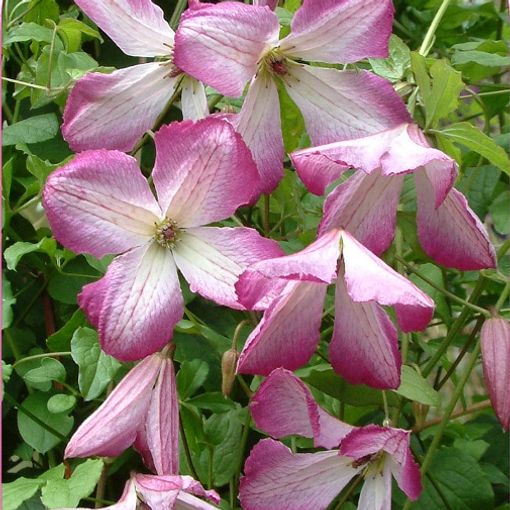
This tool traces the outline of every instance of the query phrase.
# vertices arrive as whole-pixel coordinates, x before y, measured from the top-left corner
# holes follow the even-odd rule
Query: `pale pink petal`
[[[345,278],[347,291],[352,300],[356,302],[364,302],[375,301],[381,305],[392,306],[395,310],[398,321],[402,330],[406,332],[425,329],[432,317],[434,308],[433,300],[408,280],[388,266],[380,259],[364,247],[349,234],[345,231],[342,236],[342,255],[345,265]]]
[[[277,16],[266,7],[252,6],[237,2],[226,1],[216,5],[203,4],[197,9],[187,9],[181,18],[175,38],[174,61],[177,67],[227,96],[241,96],[245,85],[256,73],[259,60],[265,51],[278,40],[279,26]]]
[[[268,438],[259,442],[252,450],[245,464],[245,476],[241,479],[240,492],[240,499],[243,510],[324,510],[359,471],[351,466],[353,460],[339,456],[336,450],[313,453],[295,454],[281,443]]]
[[[344,1],[332,0],[304,0],[303,4],[293,17],[291,27],[291,33],[281,41],[280,48],[287,55],[305,60],[335,63],[352,63],[368,57],[383,58],[388,55],[388,42],[391,34],[394,9],[391,0],[374,1],[370,0],[348,0]]]
[[[67,248],[78,253],[89,253],[98,258],[110,253],[120,253],[149,241],[154,232],[154,225],[159,219],[161,212],[153,195],[134,158],[119,152],[102,150],[86,152],[78,155],[70,162],[50,175],[47,180],[43,192],[43,203],[53,234],[57,240]]]
[[[276,368],[283,367],[292,370],[304,365],[310,358],[315,350],[319,340],[321,319],[327,285],[321,283],[296,281],[289,283],[279,297],[272,302],[258,325],[249,336],[239,358],[237,371],[241,373],[267,375]]]
[[[462,270],[474,270],[496,267],[495,250],[482,223],[470,208],[464,195],[454,188],[451,189],[443,203],[435,209],[435,196],[434,189],[426,174],[419,172],[415,174],[417,191],[417,226],[420,242],[425,252],[434,260],[440,264]]]
[[[145,506],[141,508],[152,510],[175,510],[176,501],[180,490],[173,490],[161,491],[146,489],[138,486],[138,493]]]
[[[485,321],[482,327],[481,334],[481,344],[485,383],[489,392],[491,402],[500,421],[504,428],[508,431],[510,422],[510,323],[499,317],[494,317]]]
[[[234,125],[251,151],[261,178],[261,192],[270,194],[283,177],[283,168],[284,150],[281,129],[279,96],[275,83],[271,77],[264,73],[258,73],[252,82],[240,112],[235,118]]]
[[[156,472],[156,470],[150,449],[147,442],[147,436],[144,421],[137,431],[137,435],[133,444],[134,449],[140,454],[145,465],[151,472]]]
[[[335,299],[335,317],[334,330],[329,349],[331,364],[336,371],[352,384],[363,384],[380,389],[396,389],[400,384],[400,376],[401,358],[398,349],[398,341],[397,332],[393,324],[381,306],[373,301],[357,303],[350,298],[344,280],[343,274],[340,274],[337,281]]]
[[[179,228],[195,227],[222,220],[232,215],[239,206],[247,203],[253,197],[253,189],[258,189],[260,185],[257,169],[250,152],[241,137],[228,122],[214,118],[207,118],[194,123],[190,121],[176,122],[162,128],[155,135],[156,159],[153,175],[160,205],[167,216],[176,222]]]
[[[381,470],[374,466],[370,466],[364,476],[365,478],[358,503],[358,508],[365,510],[391,510],[391,471],[386,462]]]
[[[160,349],[170,340],[175,325],[183,316],[183,300],[174,260],[170,251],[153,242],[120,256],[113,261],[107,270],[108,288],[105,293],[99,321],[99,335],[101,346],[105,352],[123,361],[131,361],[139,359]]]
[[[63,136],[73,150],[77,152],[88,149],[106,148],[127,151],[131,150],[141,136],[153,126],[174,92],[178,78],[169,76],[170,67],[157,62],[136,65],[115,71],[110,74],[96,73],[88,73],[75,84],[69,96],[64,112],[62,130]]]
[[[145,423],[145,431],[147,439],[147,445],[150,450],[156,473],[160,475],[179,473],[179,405],[175,382],[175,374],[172,360],[167,358],[162,364],[159,376],[153,391]]]
[[[131,56],[150,57],[169,55],[174,37],[173,31],[164,19],[164,14],[160,7],[149,0],[76,0],[75,2],[85,14],[89,17],[121,48],[123,52]]]
[[[277,257],[284,254],[275,241],[262,237],[256,230],[248,228],[232,228],[200,227],[188,229],[182,233],[173,251],[176,264],[190,285],[191,290],[222,305],[237,309],[245,308],[238,301],[235,286],[240,274],[250,265],[263,259]]]
[[[152,389],[160,370],[162,359],[158,353],[145,359],[132,369],[122,380],[97,410],[85,420],[74,434],[68,444],[65,451],[65,457],[86,457],[95,455],[108,456],[117,456],[134,442],[139,424],[145,420],[145,416],[149,407]]]
[[[286,86],[288,93],[300,109],[305,121],[306,128],[314,145],[321,145],[347,139],[358,138],[389,129],[410,121],[409,114],[402,100],[394,90],[390,82],[367,71],[342,71],[331,68],[312,67],[307,65],[289,65],[287,74],[280,76]]]
[[[182,79],[181,92],[181,106],[183,118],[195,121],[206,117],[209,113],[207,98],[203,83],[189,76],[185,75]]]
[[[280,368],[274,370],[260,386],[252,398],[250,404],[250,411],[256,426],[275,438],[280,438],[290,435],[300,435],[305,437],[314,438],[314,443],[316,447],[332,448],[337,447],[344,436],[352,430],[352,426],[344,423],[329,414],[318,406],[305,384],[288,370]]]
[[[274,10],[276,7],[278,3],[278,0],[254,0],[253,3],[253,5],[263,6],[267,6],[272,10]]]
[[[106,507],[102,507],[103,510],[136,510],[138,501],[135,486],[131,478],[126,484],[122,495],[118,502],[112,505]],[[90,510],[89,507],[85,508],[79,507],[80,508],[68,509],[58,509],[61,510]]]
[[[191,494],[186,493],[182,491],[178,494],[174,510],[217,510],[218,506],[214,506],[207,502],[202,500]]]
[[[344,182],[338,186],[329,194],[324,203],[324,214],[319,227],[319,235],[336,228],[343,228],[355,237],[358,241],[375,254],[380,255],[390,246],[395,234],[397,215],[397,210],[404,176],[382,176],[377,172],[367,175],[362,171],[358,171]]]

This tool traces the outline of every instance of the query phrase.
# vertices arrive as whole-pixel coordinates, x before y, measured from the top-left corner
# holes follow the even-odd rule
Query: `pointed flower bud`
[[[221,362],[222,374],[222,393],[226,398],[230,395],[235,380],[236,372],[236,367],[239,354],[235,348],[232,348],[224,352]]]

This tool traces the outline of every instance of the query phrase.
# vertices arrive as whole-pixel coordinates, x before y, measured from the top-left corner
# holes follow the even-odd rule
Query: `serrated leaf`
[[[411,55],[409,47],[396,35],[392,35],[389,42],[389,57],[382,59],[376,59],[368,58],[374,72],[380,76],[392,81],[396,81],[402,78],[410,65]]]
[[[80,327],[75,331],[71,340],[71,347],[72,357],[79,367],[79,372],[78,383],[80,391],[86,401],[94,399],[102,393],[104,389],[111,380],[121,365],[117,360],[107,355],[101,350],[96,332],[90,328]]]
[[[34,116],[4,127],[3,132],[3,146],[15,145],[19,143],[26,144],[42,142],[52,139],[57,135],[59,128],[59,122],[54,112],[42,115]]]
[[[190,397],[200,388],[207,378],[209,371],[209,367],[207,363],[198,359],[190,361],[184,361],[181,365],[176,377],[176,383],[178,392],[181,399],[184,400]]]
[[[494,140],[481,131],[473,125],[467,122],[460,122],[449,126],[439,131],[434,132],[440,137],[444,137],[462,145],[479,154],[485,158],[508,175],[510,175],[510,162],[504,149],[496,144]]]
[[[30,479],[21,477],[14,481],[14,482],[2,484],[2,506],[3,510],[15,510],[24,503],[23,502],[29,499],[44,485],[43,481],[36,479]]]
[[[427,380],[412,367],[404,364],[401,369],[401,383],[398,389],[393,391],[398,394],[407,398],[412,401],[418,402],[430,406],[438,406],[440,401],[439,393],[435,390]]]

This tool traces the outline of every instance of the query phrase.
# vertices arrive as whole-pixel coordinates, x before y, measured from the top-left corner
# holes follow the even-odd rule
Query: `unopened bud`
[[[239,353],[233,348],[231,348],[224,353],[222,357],[221,365],[222,369],[222,394],[227,398],[231,393],[236,374],[236,367]]]

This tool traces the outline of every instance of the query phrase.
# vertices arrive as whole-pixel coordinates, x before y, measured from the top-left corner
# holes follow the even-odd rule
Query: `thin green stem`
[[[178,0],[175,8],[170,20],[170,25],[174,30],[176,29],[179,22],[180,17],[186,6],[187,0]]]
[[[452,0],[444,0],[435,15],[419,50],[419,54],[423,56],[427,56],[432,46],[435,37],[435,33],[448,7]]]
[[[389,426],[390,422],[389,407],[387,398],[386,391],[382,390],[382,395],[383,405],[385,417],[383,423],[384,426]]]
[[[503,306],[503,305],[506,301],[509,295],[510,289],[510,281],[506,283],[506,284],[494,307],[494,308],[496,312],[500,310]]]
[[[69,351],[57,352],[44,353],[30,356],[20,359],[13,364],[13,368],[27,361],[49,357],[70,356],[72,353]]]
[[[270,199],[269,195],[264,194],[263,197],[263,208],[262,217],[263,229],[266,236],[268,236],[270,231],[269,214],[270,216]]]
[[[200,480],[193,463],[191,453],[182,421],[183,420],[179,420],[179,424],[180,434],[182,442],[186,460],[190,471],[195,479],[196,480]]]
[[[504,89],[495,91],[491,91],[474,93],[470,91],[469,90],[470,94],[466,96],[459,96],[459,99],[468,99],[475,95],[479,96],[477,97],[484,96],[490,96],[504,94],[510,94],[510,88],[508,89]]]
[[[47,89],[49,93],[51,90],[52,67],[55,41],[58,26],[53,22],[54,26],[52,36],[50,47],[48,63],[48,68]]]
[[[47,87],[18,80],[10,78],[4,77],[2,77],[2,80],[13,83],[28,87],[46,91],[47,93],[48,91]]]

